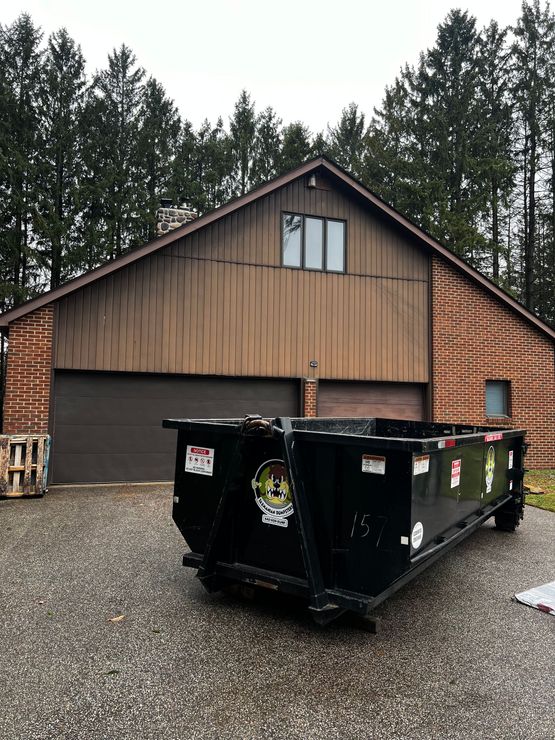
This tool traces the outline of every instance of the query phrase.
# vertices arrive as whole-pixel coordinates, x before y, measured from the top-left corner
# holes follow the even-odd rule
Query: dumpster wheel
[[[521,515],[519,511],[504,511],[502,510],[495,513],[495,522],[496,528],[502,531],[514,532],[520,523]]]

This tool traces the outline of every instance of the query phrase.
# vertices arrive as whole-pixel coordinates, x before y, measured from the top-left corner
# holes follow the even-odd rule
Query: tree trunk
[[[492,179],[492,233],[493,265],[493,278],[497,283],[499,280],[499,225],[498,221],[499,215],[499,197],[497,184],[495,176]]]

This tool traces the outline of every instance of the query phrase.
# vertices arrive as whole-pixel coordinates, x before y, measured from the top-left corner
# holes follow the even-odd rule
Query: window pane
[[[307,217],[305,219],[305,268],[323,270],[323,223],[322,219],[318,219]]]
[[[486,416],[508,416],[508,392],[507,383],[504,381],[488,381],[486,384]]]
[[[344,267],[345,223],[336,221],[327,221],[327,242],[326,269],[333,271],[344,272],[345,266]]]
[[[287,266],[301,267],[301,231],[302,217],[289,214],[283,214],[283,264]]]

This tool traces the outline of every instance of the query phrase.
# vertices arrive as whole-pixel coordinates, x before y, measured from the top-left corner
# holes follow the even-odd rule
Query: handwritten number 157
[[[362,512],[355,512],[350,535],[350,539],[357,538],[364,539],[370,535],[372,530],[374,530],[371,540],[376,548],[378,547],[388,520],[385,516],[374,515]]]

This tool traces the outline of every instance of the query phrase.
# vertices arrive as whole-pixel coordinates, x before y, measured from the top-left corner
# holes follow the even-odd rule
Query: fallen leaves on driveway
[[[125,615],[121,614],[120,615],[110,618],[107,620],[108,622],[117,623],[122,621],[125,619]]]

